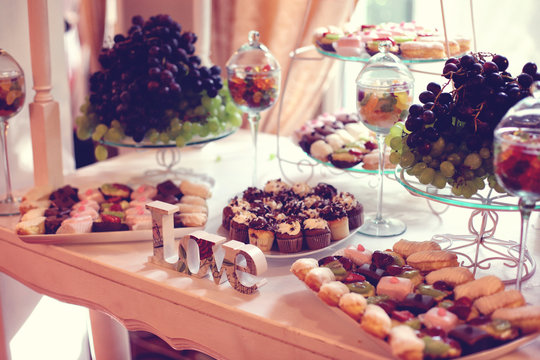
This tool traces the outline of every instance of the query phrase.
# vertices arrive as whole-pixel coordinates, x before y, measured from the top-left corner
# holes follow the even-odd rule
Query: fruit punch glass
[[[533,86],[533,97],[529,97],[522,100],[509,110],[494,131],[494,168],[497,181],[505,190],[519,198],[519,208],[521,216],[521,227],[519,247],[519,257],[517,267],[516,288],[521,290],[521,283],[525,248],[530,215],[540,197],[540,91],[536,82]]]
[[[19,213],[19,201],[13,197],[8,153],[7,136],[9,125],[9,120],[21,110],[25,101],[25,80],[23,70],[15,60],[4,50],[0,48],[0,128],[1,136],[0,136],[4,154],[3,169],[5,174],[6,194],[5,198],[0,201],[0,215],[14,215]]]
[[[382,218],[382,203],[384,164],[385,138],[393,125],[407,117],[409,108],[413,100],[412,96],[414,79],[408,68],[395,56],[389,52],[391,41],[382,41],[379,45],[379,53],[373,56],[368,62],[366,66],[359,74],[356,81],[357,108],[360,120],[371,130],[376,133],[379,153],[379,167],[378,171],[379,181],[376,215],[367,217],[359,232],[366,235],[377,236],[394,236],[402,233],[406,230],[406,226],[400,219]]]
[[[536,201],[540,200],[540,128],[538,129],[533,129],[522,132],[516,129],[502,129],[494,134],[497,140],[495,151],[495,174],[498,180],[507,191],[521,198],[526,198],[532,201]]]

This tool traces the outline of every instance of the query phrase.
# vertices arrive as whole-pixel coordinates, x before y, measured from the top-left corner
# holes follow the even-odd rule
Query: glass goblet
[[[519,255],[516,280],[516,288],[521,290],[524,258],[530,216],[536,202],[540,200],[540,102],[538,98],[539,92],[535,86],[535,98],[527,98],[519,103],[506,114],[494,131],[494,167],[496,179],[501,186],[511,194],[519,197],[519,207],[521,219],[521,227],[519,245]]]
[[[253,159],[252,185],[257,187],[257,141],[260,118],[260,113],[274,105],[278,98],[280,87],[280,67],[278,63],[265,46],[259,42],[259,34],[256,30],[249,33],[249,41],[236,51],[229,60],[227,64],[228,87],[233,101],[242,111],[246,113],[250,126],[254,150]]]
[[[376,134],[379,154],[377,206],[376,215],[366,217],[363,226],[357,231],[366,235],[381,237],[398,235],[406,231],[406,226],[401,220],[382,216],[382,206],[384,167],[385,139],[391,128],[395,123],[404,119],[412,102],[412,96],[414,80],[412,75],[396,56],[389,53],[391,44],[388,40],[379,44],[379,53],[371,58],[366,66],[359,74],[356,81],[357,108],[360,120],[371,130]]]
[[[17,62],[4,50],[0,48],[0,114],[1,138],[4,155],[3,167],[5,175],[6,195],[4,199],[0,200],[0,215],[15,215],[19,213],[19,201],[13,197],[8,152],[7,136],[9,125],[9,119],[16,115],[22,109],[25,99],[25,83],[23,71]]]

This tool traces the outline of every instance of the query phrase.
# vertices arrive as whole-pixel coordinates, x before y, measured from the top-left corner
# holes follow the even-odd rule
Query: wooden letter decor
[[[175,270],[183,274],[202,278],[211,274],[214,282],[219,285],[227,280],[234,289],[244,294],[251,294],[257,291],[259,287],[266,283],[265,279],[255,279],[267,270],[267,263],[263,252],[256,246],[240,242],[235,240],[227,241],[225,237],[199,230],[193,232],[180,239],[178,246],[178,259],[172,263],[167,261],[163,249],[174,243],[173,222],[166,221],[168,216],[173,217],[174,212],[178,211],[178,207],[157,201],[151,202],[146,206],[152,212],[153,224],[153,255],[148,258],[149,262],[164,267]],[[163,234],[172,234],[167,236]]]

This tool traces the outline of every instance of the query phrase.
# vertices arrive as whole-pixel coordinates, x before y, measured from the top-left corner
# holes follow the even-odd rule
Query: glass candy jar
[[[280,89],[281,72],[279,64],[266,46],[259,41],[259,33],[256,31],[250,31],[248,38],[248,42],[242,45],[231,57],[226,64],[229,90],[234,103],[246,114],[250,124],[254,148],[253,181],[253,186],[256,186],[257,178],[257,138],[260,116],[260,112],[269,108],[275,104],[278,98]]]

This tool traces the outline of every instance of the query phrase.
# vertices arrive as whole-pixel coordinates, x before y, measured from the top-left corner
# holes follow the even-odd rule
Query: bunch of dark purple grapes
[[[197,37],[193,32],[182,32],[181,26],[168,15],[151,16],[146,22],[141,16],[134,16],[127,36],[118,33],[114,38],[114,45],[110,48],[103,48],[99,56],[99,61],[103,69],[93,74],[90,79],[90,94],[89,101],[93,112],[97,114],[99,122],[109,126],[113,120],[119,121],[125,131],[125,135],[130,136],[138,143],[142,140],[149,129],[164,131],[170,124],[171,119],[176,117],[182,119],[187,111],[200,105],[203,95],[214,98],[222,87],[221,70],[219,66],[206,67],[201,65],[201,59],[194,54]]]
[[[416,175],[423,184],[430,184],[442,188],[448,183],[452,185],[454,194],[469,197],[482,188],[484,180],[488,177],[489,184],[497,190],[501,190],[495,183],[492,165],[492,153],[493,131],[507,111],[520,100],[531,95],[530,87],[534,81],[540,80],[540,75],[535,64],[530,62],[524,65],[520,75],[513,77],[507,70],[509,64],[507,57],[486,53],[466,54],[460,58],[451,58],[446,61],[442,74],[448,81],[442,86],[435,82],[430,82],[424,91],[419,94],[419,99],[422,104],[414,104],[410,107],[401,141],[390,139],[388,141],[395,153],[391,158],[394,163],[398,163],[412,175]]]

